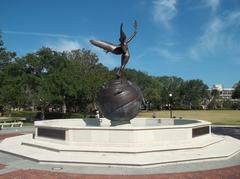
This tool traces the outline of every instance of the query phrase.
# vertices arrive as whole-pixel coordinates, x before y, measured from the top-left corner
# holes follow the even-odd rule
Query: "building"
[[[223,99],[232,99],[232,95],[234,90],[234,88],[224,88],[223,85],[219,84],[215,84],[215,86],[214,84],[211,90],[216,90],[220,92],[220,97]]]

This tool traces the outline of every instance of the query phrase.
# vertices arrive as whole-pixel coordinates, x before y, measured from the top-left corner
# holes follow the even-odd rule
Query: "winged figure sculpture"
[[[119,78],[120,78],[125,67],[129,60],[130,56],[129,50],[128,47],[128,43],[134,38],[137,33],[137,21],[134,21],[134,31],[132,35],[127,39],[126,35],[123,30],[123,23],[121,24],[120,29],[120,37],[119,39],[120,43],[116,45],[117,44],[112,44],[112,43],[101,40],[90,40],[90,43],[97,47],[102,48],[106,53],[110,52],[117,55],[121,55],[121,65],[116,75],[118,79]]]

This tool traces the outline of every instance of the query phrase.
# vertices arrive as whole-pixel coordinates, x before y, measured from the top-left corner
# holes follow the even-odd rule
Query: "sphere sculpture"
[[[130,123],[130,120],[135,117],[138,113],[142,102],[142,94],[139,88],[133,84],[129,81],[120,78],[115,80],[114,80],[103,86],[99,93],[97,101],[99,106],[102,113],[106,118],[111,120],[111,125],[115,125],[126,124]]]

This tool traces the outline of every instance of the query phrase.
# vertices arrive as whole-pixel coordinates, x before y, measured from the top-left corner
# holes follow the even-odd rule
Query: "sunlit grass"
[[[178,117],[194,119],[197,119],[206,120],[213,123],[214,124],[236,125],[240,125],[240,110],[175,110],[172,112],[173,116]],[[168,117],[170,116],[170,112],[168,111],[154,111],[159,118],[164,117]],[[141,111],[138,116],[141,117],[152,117],[152,115],[153,111],[145,112],[147,111]]]
[[[197,119],[206,120],[213,123],[214,124],[236,125],[240,125],[240,110],[173,110],[172,113],[172,115],[178,118],[180,117],[190,119]],[[157,117],[160,118],[166,118],[170,117],[170,112],[168,111],[154,111],[155,112]],[[153,111],[148,111],[149,112],[143,111],[139,113],[138,117],[152,117],[152,115]],[[33,126],[33,122],[24,122],[23,126]],[[74,115],[70,116],[74,118],[75,117],[81,118],[83,117],[74,114]]]

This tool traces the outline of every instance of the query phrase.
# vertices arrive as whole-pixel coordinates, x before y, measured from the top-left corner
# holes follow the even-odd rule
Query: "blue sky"
[[[1,0],[0,11],[0,29],[2,33],[5,46],[10,50],[16,51],[18,57],[37,50],[43,46],[47,46],[59,51],[81,48],[86,48],[91,50],[99,56],[100,62],[107,66],[111,69],[120,65],[120,57],[112,54],[106,54],[101,50],[90,45],[88,41],[91,39],[101,39],[118,44],[120,22],[124,22],[124,31],[129,37],[133,31],[133,22],[136,18],[138,22],[138,33],[135,39],[129,45],[131,57],[127,67],[143,71],[153,76],[174,75],[183,78],[184,80],[193,79],[201,79],[210,87],[214,84],[222,84],[226,87],[232,87],[236,82],[240,80],[240,0],[123,0],[119,1],[107,0]]]

